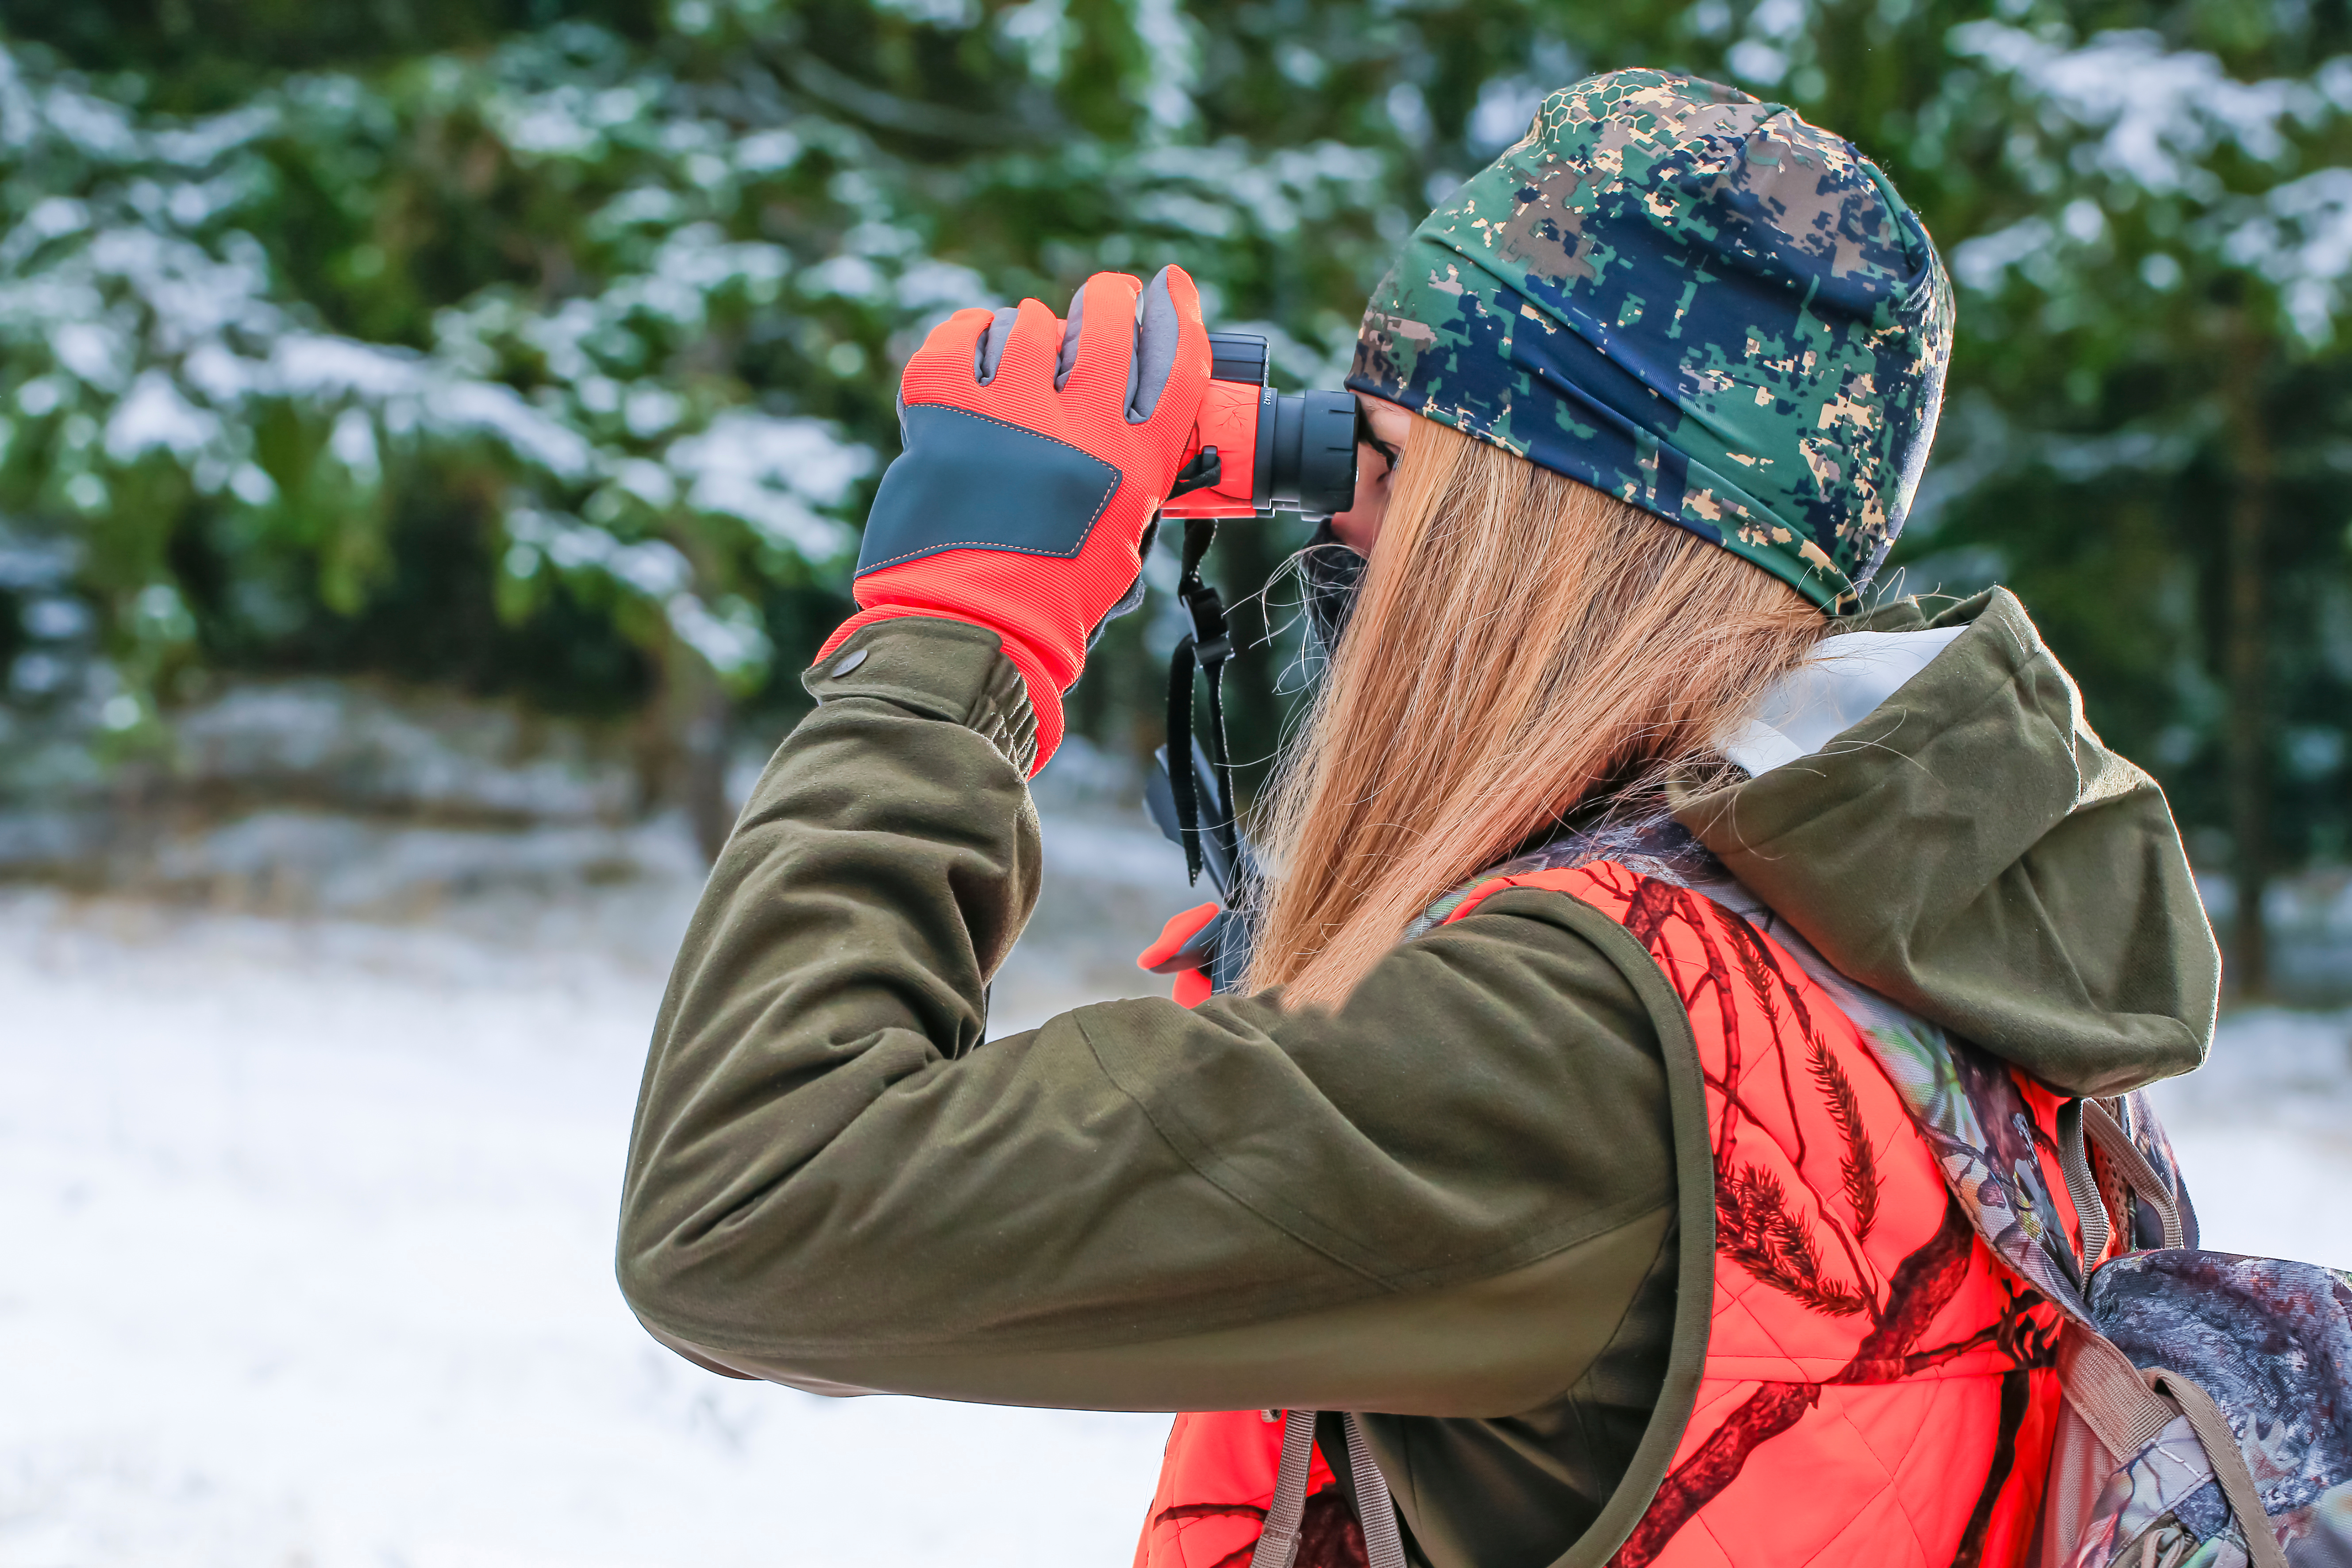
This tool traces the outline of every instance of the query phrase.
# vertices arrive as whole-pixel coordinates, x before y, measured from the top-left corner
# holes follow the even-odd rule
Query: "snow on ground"
[[[548,897],[543,866],[523,854],[531,890],[481,889],[409,924],[268,917],[21,890],[0,900],[0,1568],[893,1568],[899,1564],[1126,1563],[1153,1482],[1165,1417],[967,1407],[904,1399],[828,1400],[705,1375],[646,1340],[617,1298],[608,1262],[621,1155],[662,965],[692,890],[677,868]],[[2256,1014],[2232,1021],[2207,1073],[2162,1095],[2213,1246],[2352,1264],[2352,1016]],[[997,992],[1000,1031],[1089,996],[1150,986],[1122,958],[1189,896],[1166,851],[1129,821],[1048,819],[1049,904]],[[442,834],[411,847],[422,865],[472,861]],[[325,832],[338,857],[388,851]]]
[[[4,1568],[892,1568],[903,1564],[1127,1563],[1155,1481],[1166,1416],[1010,1410],[892,1398],[829,1400],[705,1374],[653,1343],[630,1318],[611,1278],[611,1238],[625,1137],[666,958],[690,903],[691,886],[653,875],[536,910],[510,885],[436,910],[430,925],[281,920],[23,890],[0,892],[0,1541]],[[999,990],[999,1030],[1151,978],[1058,944],[1061,933],[1109,921],[1145,940],[1189,897],[1136,827],[1076,824],[1048,848],[1067,889]],[[277,841],[381,853],[369,836],[292,821]],[[400,858],[429,868],[465,858],[444,830],[405,839]],[[488,835],[474,860],[541,878],[540,851],[494,853]],[[339,865],[331,886],[400,881]],[[208,852],[228,857],[261,830],[247,822]]]
[[[2179,1154],[2200,1219],[2202,1245],[2211,1250],[2293,1258],[2338,1268],[2352,1268],[2352,1012],[2304,1013],[2258,1009],[2225,1017],[2207,1066],[2189,1077],[2157,1086],[2150,1093]]]

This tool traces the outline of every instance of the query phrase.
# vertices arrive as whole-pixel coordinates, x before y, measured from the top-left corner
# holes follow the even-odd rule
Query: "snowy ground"
[[[2181,1162],[2200,1221],[2203,1246],[2210,1249],[2288,1258],[2352,1268],[2352,1012],[2305,1013],[2264,1010],[2226,1017],[2206,1068],[2150,1091]]]
[[[244,915],[16,890],[0,901],[0,1568],[683,1568],[1126,1563],[1153,1481],[1164,1417],[995,1410],[894,1399],[828,1401],[701,1374],[642,1336],[612,1287],[608,1258],[621,1152],[665,954],[691,891],[677,866],[547,897],[548,847],[499,851],[446,834],[406,842],[402,863],[472,866],[477,887],[452,905],[394,888],[408,923]],[[2164,1098],[2214,1247],[2352,1261],[2352,1016],[2265,1015],[2234,1020],[2208,1074]],[[1150,983],[1115,960],[1188,898],[1163,849],[1130,825],[1077,818],[1050,825],[1048,874],[1063,890],[998,990],[998,1028],[1016,1027],[1071,1001]],[[330,824],[290,822],[262,835],[279,844],[319,836],[346,879],[386,847]]]
[[[551,902],[583,847],[547,837],[381,832],[324,818],[237,827],[201,850],[215,867],[265,838],[291,864],[326,859],[298,901],[421,909],[425,921],[289,920],[0,890],[0,1564],[7,1568],[898,1568],[898,1564],[1126,1564],[1155,1479],[1165,1416],[998,1410],[900,1399],[826,1400],[706,1375],[653,1344],[631,1320],[611,1280],[610,1248],[623,1147],[663,967],[693,892],[657,844],[588,846],[592,876]],[[1188,898],[1170,851],[1130,826],[1075,820],[1056,825],[1048,856],[1064,889],[996,994],[1000,1033],[1078,1001],[1152,984],[1101,945],[1106,928],[1143,942]],[[436,904],[450,866],[470,867],[467,896]],[[294,895],[274,881],[254,894],[265,906]]]

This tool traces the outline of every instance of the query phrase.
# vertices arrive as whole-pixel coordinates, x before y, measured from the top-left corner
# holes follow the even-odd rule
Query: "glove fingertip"
[[[913,371],[937,363],[950,363],[971,359],[983,342],[993,314],[983,307],[968,307],[957,310],[932,327],[904,369]]]
[[[1171,265],[1162,270],[1168,277],[1169,294],[1176,311],[1179,334],[1184,349],[1180,358],[1184,369],[1204,379],[1210,374],[1212,357],[1205,321],[1197,287],[1184,269]]]
[[[1222,906],[1213,900],[1172,915],[1164,921],[1160,933],[1137,958],[1138,966],[1148,972],[1180,953],[1189,942],[1222,912]]]
[[[1181,268],[1164,266],[1141,293],[1137,308],[1137,346],[1128,413],[1129,424],[1150,421],[1174,375],[1182,373],[1189,383],[1207,374],[1208,359],[1205,329],[1201,321],[1196,289]]]
[[[1178,265],[1171,263],[1161,267],[1153,282],[1167,289],[1181,310],[1197,320],[1200,313],[1198,288],[1187,270]]]
[[[974,372],[977,384],[987,385],[993,380],[1018,321],[1018,311],[1015,308],[1004,307],[987,312],[988,319],[982,334],[974,344]]]
[[[1130,341],[1136,298],[1143,285],[1129,274],[1107,271],[1092,274],[1074,294],[1056,370],[1055,389],[1063,391],[1083,359],[1103,378],[1124,374],[1132,385],[1133,344]]]

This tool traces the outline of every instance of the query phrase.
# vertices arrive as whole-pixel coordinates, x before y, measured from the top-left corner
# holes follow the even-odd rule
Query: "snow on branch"
[[[801,267],[783,244],[743,235],[758,183],[787,176],[808,147],[845,150],[837,129],[812,122],[742,124],[681,110],[676,85],[601,29],[568,23],[508,45],[487,61],[436,60],[409,104],[347,78],[296,78],[227,112],[184,121],[143,114],[37,54],[0,47],[0,146],[15,171],[0,195],[0,459],[28,455],[42,494],[16,498],[93,531],[146,488],[151,468],[177,469],[188,491],[257,518],[247,548],[377,526],[386,495],[431,464],[488,469],[491,519],[509,537],[505,578],[547,571],[604,600],[642,602],[724,677],[755,683],[772,654],[757,611],[733,589],[730,562],[749,551],[797,570],[837,570],[855,544],[840,515],[878,459],[833,423],[746,405],[749,389],[721,374],[678,374],[679,362],[705,363],[752,313],[780,306]],[[619,186],[579,225],[570,287],[530,289],[491,283],[439,313],[429,348],[331,330],[275,256],[282,176],[272,158],[371,159],[405,113],[473,113],[514,167],[570,163]],[[919,237],[908,233],[874,261],[873,300],[915,316],[980,300],[970,269],[923,260]],[[299,444],[258,438],[274,418]],[[719,568],[702,581],[688,557]],[[271,532],[296,508],[309,519]],[[663,536],[702,540],[690,553]]]
[[[2322,347],[2334,338],[2336,315],[2346,306],[2347,278],[2352,278],[2352,169],[2326,168],[2274,188],[2260,200],[2258,210],[2231,227],[2221,247],[2227,260],[2258,273],[2280,290],[2282,304],[2297,335],[2310,347]]]
[[[2286,152],[2292,130],[2352,107],[2352,98],[2338,97],[2340,73],[2325,72],[2309,81],[2276,78],[2249,82],[2230,78],[2219,58],[2208,53],[2168,49],[2158,34],[2142,30],[2103,32],[2080,44],[2065,44],[2001,22],[1979,21],[1955,27],[1949,37],[1953,51],[2015,79],[2044,111],[2043,129],[2063,136],[2068,130],[2092,132],[2086,162],[2098,172],[2157,194],[2181,192],[2208,200],[2221,190],[2210,162],[2219,150],[2231,146],[2258,163],[2276,162]]]

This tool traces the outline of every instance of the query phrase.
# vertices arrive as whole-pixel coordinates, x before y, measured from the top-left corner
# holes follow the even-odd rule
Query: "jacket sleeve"
[[[1672,1249],[1675,1187],[1658,1034],[1625,974],[1576,930],[1571,900],[1516,891],[1390,955],[1341,1009],[1286,1012],[1269,999],[1218,997],[1192,1012],[1156,998],[1077,1008],[1033,1031],[984,1042],[986,987],[1038,893],[1039,835],[1021,765],[1027,703],[992,633],[947,621],[900,619],[863,630],[809,678],[820,704],[776,752],[715,868],[683,945],[656,1025],[635,1123],[620,1224],[618,1276],[639,1319],[663,1342],[706,1364],[824,1392],[885,1391],[1001,1403],[1133,1409],[1323,1406],[1436,1415],[1506,1415],[1546,1404],[1574,1385],[1618,1331],[1643,1280]]]

